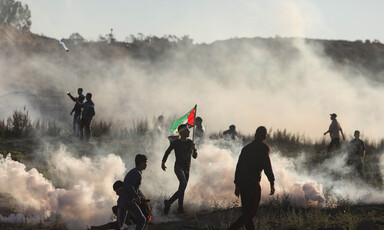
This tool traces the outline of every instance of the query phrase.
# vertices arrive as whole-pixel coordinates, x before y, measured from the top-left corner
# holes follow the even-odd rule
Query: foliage
[[[82,36],[78,33],[73,33],[69,36],[68,41],[69,41],[75,44],[81,44],[85,42],[86,41],[83,36]]]
[[[32,24],[30,19],[31,17],[31,13],[28,7],[28,5],[23,5],[19,2],[14,0],[0,0],[0,24],[4,24],[9,25],[16,28],[20,30],[30,30],[31,24]]]

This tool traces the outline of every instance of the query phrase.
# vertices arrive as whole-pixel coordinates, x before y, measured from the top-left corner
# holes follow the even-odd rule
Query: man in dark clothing
[[[339,123],[336,118],[338,116],[334,113],[332,113],[331,115],[330,113],[330,118],[332,121],[329,128],[324,134],[325,136],[328,132],[330,134],[331,140],[331,141],[327,149],[328,152],[331,152],[340,148],[340,137],[339,132],[341,132],[344,141],[345,139],[345,135],[344,137],[343,131]]]
[[[197,151],[193,142],[189,139],[187,139],[190,133],[187,124],[183,124],[178,127],[180,138],[170,143],[170,145],[166,151],[162,160],[161,168],[165,171],[167,167],[165,165],[168,157],[172,150],[176,151],[175,152],[176,159],[174,167],[174,171],[179,181],[179,185],[178,189],[169,200],[164,200],[164,213],[168,214],[171,205],[174,201],[178,200],[178,212],[182,215],[184,212],[183,203],[185,190],[187,186],[188,181],[191,162],[191,156],[196,159],[197,157]]]
[[[230,139],[235,140],[237,138],[237,134],[236,127],[235,125],[230,125],[228,130],[224,131],[223,134],[225,139],[232,138]]]
[[[275,191],[274,184],[274,176],[269,156],[269,147],[264,142],[267,135],[267,131],[265,127],[261,126],[257,128],[254,141],[243,148],[240,155],[236,168],[235,177],[235,196],[241,196],[242,210],[242,215],[228,228],[231,230],[240,229],[244,224],[247,230],[255,230],[252,218],[255,216],[261,197],[261,189],[260,185],[261,175],[263,169],[270,183],[270,195],[273,195]]]
[[[140,230],[144,229],[145,225],[146,219],[139,206],[141,199],[139,192],[139,188],[141,184],[142,176],[142,171],[146,169],[147,165],[147,157],[144,155],[138,154],[135,158],[136,167],[128,172],[124,179],[124,184],[119,196],[118,203],[117,201],[118,207],[118,220],[119,228],[121,228],[124,223],[127,216],[127,211],[135,218],[136,222],[136,230]]]
[[[94,115],[95,115],[94,104],[92,100],[92,95],[91,93],[87,93],[86,96],[86,102],[81,105],[81,106],[83,109],[81,118],[80,135],[80,139],[83,140],[83,132],[85,132],[85,141],[88,142],[91,134],[91,128],[90,130],[91,121]]]
[[[71,116],[74,113],[73,127],[74,131],[74,136],[76,136],[78,137],[80,133],[81,120],[82,104],[84,100],[84,97],[78,97],[77,100],[73,109],[70,113]]]
[[[71,116],[73,112],[75,112],[73,120],[73,132],[75,136],[79,136],[80,124],[81,106],[79,106],[79,103],[83,103],[84,99],[83,90],[82,88],[78,88],[78,97],[73,97],[68,91],[67,94],[75,103],[75,106],[70,114]]]
[[[349,142],[348,147],[348,152],[347,165],[352,166],[355,168],[360,176],[363,177],[363,165],[362,158],[364,158],[365,154],[365,146],[364,142],[360,139],[360,133],[357,129],[354,133],[354,139]]]

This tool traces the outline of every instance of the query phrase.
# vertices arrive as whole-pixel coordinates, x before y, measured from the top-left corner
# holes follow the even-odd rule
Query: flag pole
[[[195,126],[196,126],[195,121],[197,110],[197,105],[196,103],[194,108],[195,112],[194,115],[194,119],[193,132],[192,141],[194,144],[195,134],[195,129],[196,131]]]

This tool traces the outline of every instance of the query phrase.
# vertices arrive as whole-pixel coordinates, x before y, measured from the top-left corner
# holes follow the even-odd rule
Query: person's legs
[[[179,181],[179,186],[177,191],[173,194],[169,200],[164,200],[164,205],[165,205],[164,209],[164,213],[167,214],[168,214],[171,204],[177,200],[178,200],[179,210],[182,210],[183,208],[183,204],[185,189],[186,188],[189,177],[189,172],[188,170],[184,170],[180,167],[179,166],[175,166],[174,169],[174,171]]]
[[[139,206],[135,203],[130,203],[128,206],[128,210],[131,215],[135,218],[136,222],[136,226],[135,230],[140,230],[144,229],[146,221],[146,219],[141,210]]]
[[[189,170],[184,169],[180,174],[178,177],[178,178],[180,182],[178,190],[178,208],[179,212],[183,212],[183,204],[185,192],[189,178]]]
[[[76,130],[75,128],[76,132],[75,135],[78,137],[80,133],[81,119],[80,114],[79,114],[76,119]]]
[[[125,222],[126,217],[127,219],[127,211],[129,211],[125,208],[119,206],[117,211],[117,215],[118,229],[120,229],[123,225]]]
[[[87,119],[86,118],[84,126],[85,128],[85,140],[88,142],[90,138],[91,134],[91,130],[90,126],[91,124],[91,120]]]
[[[84,119],[81,119],[80,122],[79,138],[81,140],[83,140],[84,133],[83,132],[85,126],[84,121]]]
[[[78,116],[77,118],[76,114],[74,114],[73,121],[73,135],[76,136],[78,127],[77,128],[78,120]]]
[[[257,209],[258,208],[261,196],[261,188],[259,183],[247,181],[246,182],[242,182],[239,186],[242,205],[242,215],[227,229],[230,230],[237,230],[241,228],[241,227],[245,225],[246,229],[249,230],[254,230],[253,217],[255,216]]]
[[[329,145],[327,150],[329,151],[327,152],[331,152],[340,148],[340,142],[339,138],[336,138],[332,139]]]

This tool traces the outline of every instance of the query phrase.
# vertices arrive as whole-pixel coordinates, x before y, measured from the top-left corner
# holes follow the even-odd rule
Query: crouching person
[[[138,190],[141,200],[141,204],[139,205],[142,212],[144,214],[146,218],[146,222],[150,221],[152,217],[152,210],[151,206],[149,202],[140,190]],[[98,226],[91,226],[90,230],[100,230],[117,229],[121,229],[121,227],[119,227],[119,220],[115,220],[117,221],[110,222],[106,224]],[[124,183],[122,181],[118,180],[113,184],[113,188],[117,195],[120,196],[121,192],[122,192]],[[137,224],[137,221],[133,215],[128,212],[128,214],[125,218],[125,222],[124,220],[125,225],[129,226],[135,224]],[[118,206],[113,206],[112,209],[113,214],[118,217],[119,215],[119,210]]]
[[[118,220],[119,228],[121,228],[124,223],[127,216],[128,211],[135,219],[137,221],[135,230],[143,230],[146,222],[146,219],[139,206],[141,202],[141,198],[139,194],[139,188],[141,184],[142,176],[142,171],[146,169],[147,165],[147,157],[144,155],[138,154],[135,158],[136,167],[130,170],[125,177],[123,187],[121,192],[117,203],[118,205]]]

